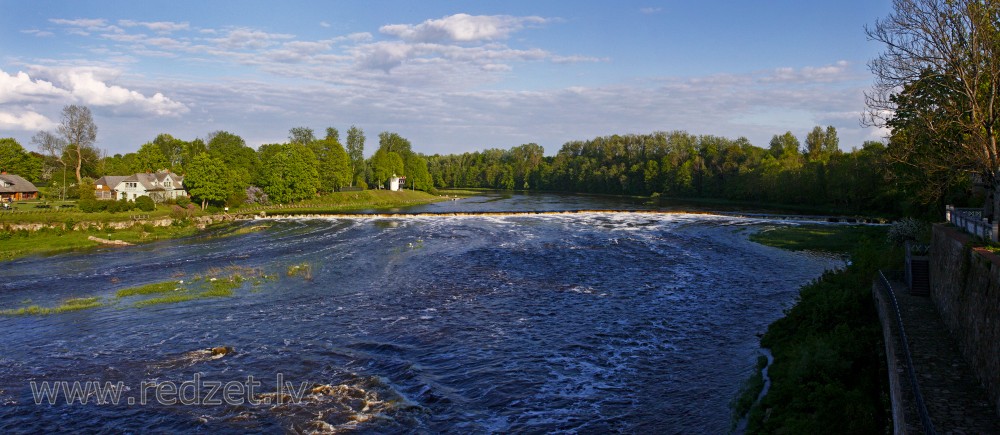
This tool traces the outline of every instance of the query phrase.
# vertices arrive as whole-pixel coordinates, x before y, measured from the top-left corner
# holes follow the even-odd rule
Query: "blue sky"
[[[884,136],[885,132],[859,126],[865,91],[873,81],[865,63],[882,49],[865,38],[863,27],[890,13],[890,0],[819,2],[787,1],[462,1],[170,1],[0,1],[0,137],[13,137],[31,149],[30,137],[39,130],[55,130],[63,105],[82,104],[92,108],[99,128],[97,145],[111,154],[133,151],[163,132],[188,141],[220,129],[238,134],[252,146],[285,141],[290,127],[305,126],[320,132],[333,125],[343,132],[353,124],[365,130],[371,154],[380,131],[394,131],[411,140],[415,150],[429,154],[462,152],[534,142],[553,155],[564,142],[603,135],[677,130],[730,137],[744,136],[764,148],[772,135],[790,131],[801,138],[816,125],[837,127],[844,150]]]

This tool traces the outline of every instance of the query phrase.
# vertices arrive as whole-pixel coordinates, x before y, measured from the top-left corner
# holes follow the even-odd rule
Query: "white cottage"
[[[158,203],[183,196],[188,196],[183,186],[183,176],[166,171],[153,173],[140,173],[121,179],[113,189],[117,198],[133,201],[140,196],[148,196]]]
[[[394,174],[389,180],[389,191],[396,191],[400,190],[401,184],[405,183],[405,177],[399,177]]]

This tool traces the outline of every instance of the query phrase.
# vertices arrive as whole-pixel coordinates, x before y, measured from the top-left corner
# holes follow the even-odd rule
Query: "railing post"
[[[952,216],[954,207],[951,205],[946,205],[945,210],[946,218],[946,222],[952,222]]]

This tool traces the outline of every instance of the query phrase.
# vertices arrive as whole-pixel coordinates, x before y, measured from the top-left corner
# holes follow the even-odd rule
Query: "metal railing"
[[[988,219],[983,217],[983,209],[979,208],[959,208],[948,205],[946,208],[946,218],[949,222],[962,229],[968,233],[986,240],[997,242],[1000,235],[1000,230],[998,230],[998,222],[990,223]]]
[[[912,388],[917,410],[924,428],[925,433],[929,435],[936,435],[936,433],[924,400],[919,388],[918,382],[914,368],[911,352],[909,346],[909,340],[906,334],[904,326],[902,322],[901,311],[893,289],[889,281],[885,276],[881,269],[878,273],[881,285],[885,290],[893,309],[898,329],[903,352],[907,366],[907,372]]]

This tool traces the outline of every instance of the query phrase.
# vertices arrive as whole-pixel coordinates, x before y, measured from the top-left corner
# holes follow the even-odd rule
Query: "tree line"
[[[879,212],[895,214],[926,212],[929,202],[937,204],[968,197],[969,182],[957,179],[937,197],[918,196],[922,180],[891,158],[892,145],[870,140],[847,152],[841,150],[836,128],[817,126],[805,135],[804,145],[791,131],[773,136],[767,148],[754,146],[745,138],[732,139],[708,135],[696,136],[683,131],[604,136],[584,141],[568,141],[554,156],[546,157],[542,148],[536,144],[520,145],[507,150],[495,149],[451,155],[428,156],[429,168],[436,187],[541,190],[682,198],[709,198],[762,203],[797,204],[862,212]]]

